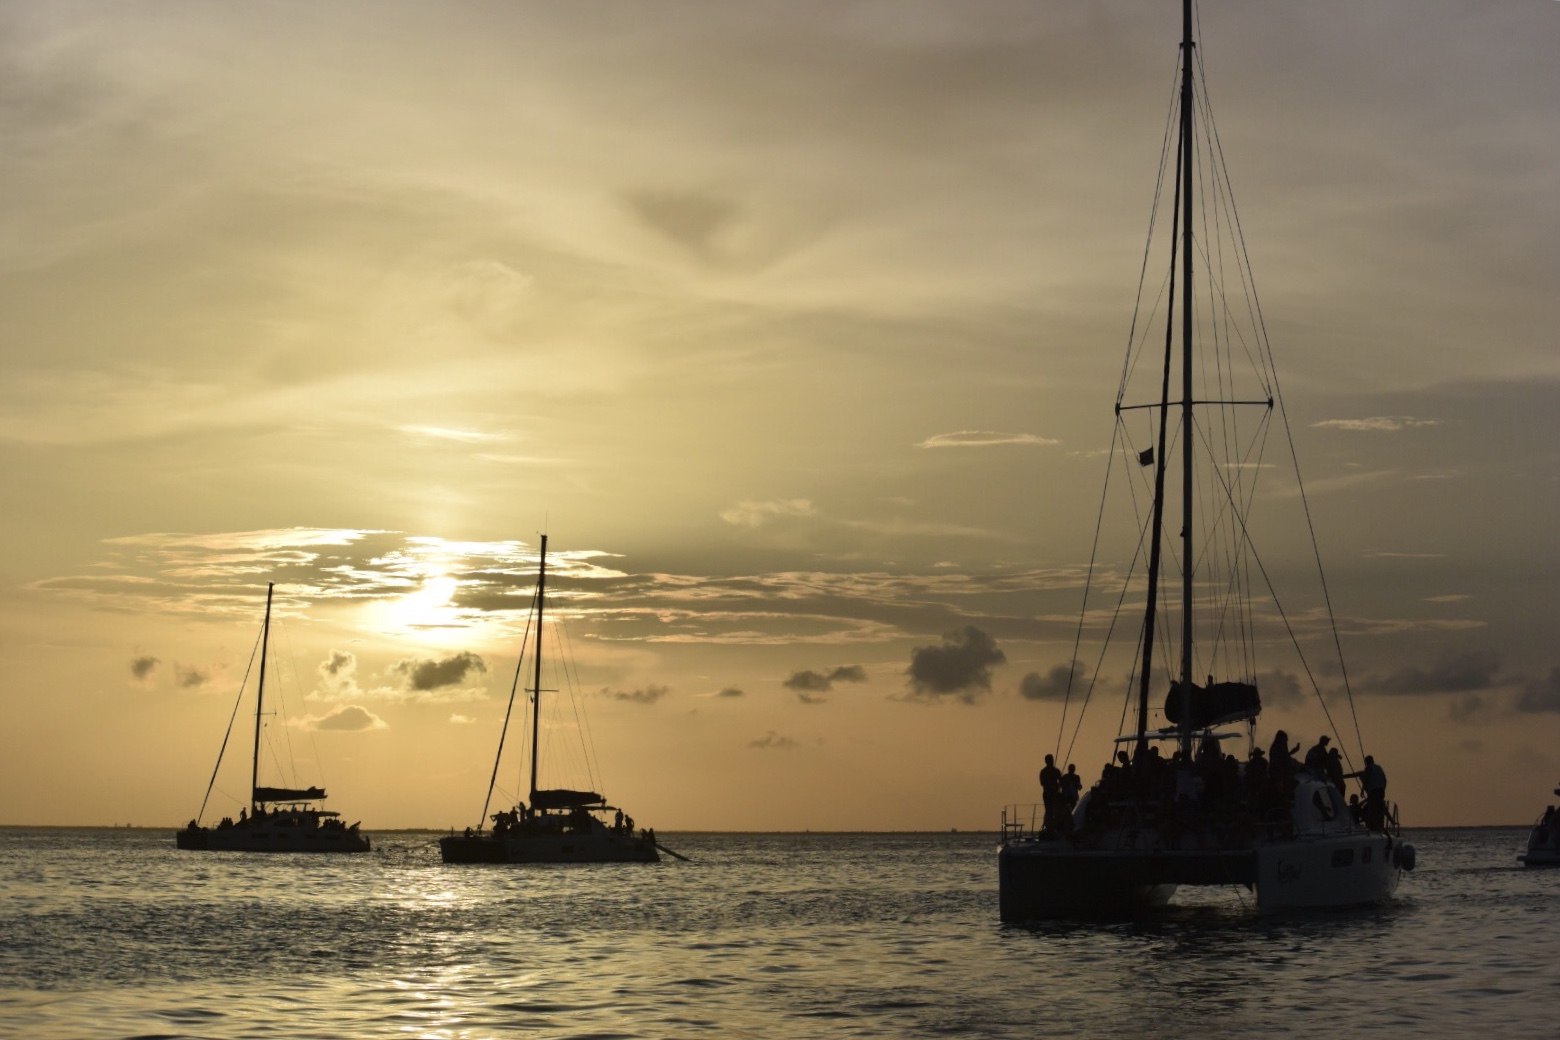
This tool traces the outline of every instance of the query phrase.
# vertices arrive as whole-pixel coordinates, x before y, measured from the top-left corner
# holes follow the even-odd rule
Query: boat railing
[[[1010,842],[1034,838],[1041,832],[1044,815],[1043,805],[1039,803],[1028,803],[1003,806],[1001,822],[1001,843],[1006,844]]]

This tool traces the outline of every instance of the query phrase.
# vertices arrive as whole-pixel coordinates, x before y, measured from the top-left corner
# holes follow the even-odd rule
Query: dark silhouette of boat
[[[1116,400],[1117,435],[1110,466],[1123,465],[1137,506],[1147,497],[1151,508],[1137,514],[1137,549],[1105,640],[1108,647],[1142,553],[1148,554],[1142,625],[1128,667],[1132,674],[1117,750],[1086,794],[1049,757],[1041,776],[1044,805],[1004,809],[999,857],[999,913],[1005,921],[1125,914],[1166,902],[1180,885],[1254,889],[1259,910],[1375,904],[1390,898],[1416,855],[1400,836],[1395,808],[1385,802],[1385,775],[1370,757],[1352,774],[1321,739],[1304,763],[1294,761],[1283,730],[1270,762],[1256,744],[1256,722],[1263,708],[1256,680],[1256,601],[1264,583],[1273,598],[1261,623],[1301,648],[1255,547],[1250,519],[1268,431],[1283,409],[1219,144],[1201,81],[1191,0],[1183,0],[1177,135],[1167,134],[1162,160],[1175,164],[1163,354],[1141,366],[1149,400],[1140,404],[1129,400],[1137,359],[1149,357],[1149,321],[1136,321]],[[1168,679],[1161,726],[1150,725],[1151,686]],[[1201,258],[1205,311],[1194,319],[1193,258]],[[1172,495],[1179,495],[1179,544],[1166,551],[1168,520]],[[1134,443],[1126,417],[1147,415],[1147,443]],[[1245,737],[1252,748],[1243,762],[1225,749],[1225,742]],[[1180,564],[1180,603],[1171,600],[1166,572]],[[1346,780],[1358,777],[1367,801],[1346,801]],[[1236,300],[1219,278],[1226,268],[1248,297]],[[1204,186],[1203,213],[1194,209],[1194,187]],[[1079,623],[1079,644],[1090,609],[1087,592]],[[1178,453],[1179,480],[1167,480]]]
[[[545,610],[547,535],[541,537],[537,585],[530,631],[535,633],[531,695],[530,786],[528,798],[511,809],[488,814],[521,669],[517,667],[516,682],[512,689],[479,826],[445,836],[438,841],[444,863],[506,863],[510,864],[648,862],[659,861],[658,846],[653,830],[636,830],[634,820],[596,791],[539,787],[542,675],[542,636]],[[526,646],[522,644],[521,661],[523,665]]]
[[[265,684],[274,584],[268,584],[265,615],[262,626],[249,806],[241,809],[237,818],[225,817],[215,826],[204,826],[199,822],[216,780],[232,728],[231,718],[199,814],[175,835],[178,849],[203,851],[356,853],[370,851],[370,839],[359,832],[359,824],[344,825],[336,812],[322,808],[327,794],[321,787],[281,787],[260,785],[258,773],[265,698]]]

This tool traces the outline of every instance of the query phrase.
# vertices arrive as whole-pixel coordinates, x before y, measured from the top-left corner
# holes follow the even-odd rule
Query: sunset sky
[[[366,829],[474,824],[489,775],[543,532],[549,535],[558,606],[606,793],[656,829],[991,829],[1004,803],[1037,801],[1036,769],[1057,743],[1062,710],[1051,680],[1068,669],[1181,28],[1175,0],[222,4],[0,3],[0,478],[6,487],[0,582],[0,823],[178,825],[197,812],[274,582],[288,734],[301,776]],[[1410,825],[1529,822],[1560,779],[1560,60],[1560,4],[1550,0],[1204,0],[1201,47],[1354,685],[1360,727]],[[1125,675],[1094,701],[1072,758],[1091,779],[1112,749]],[[1262,721],[1310,741],[1324,723],[1314,698],[1275,699]]]

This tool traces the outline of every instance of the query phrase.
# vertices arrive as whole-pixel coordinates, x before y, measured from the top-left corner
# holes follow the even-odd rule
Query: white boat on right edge
[[[1535,823],[1530,832],[1525,854],[1518,857],[1519,861],[1530,867],[1560,867],[1560,814],[1554,805],[1550,805]],[[1560,797],[1560,787],[1556,787],[1553,794]]]
[[[1357,749],[1364,750],[1302,482],[1273,489],[1263,471],[1288,466],[1296,457],[1217,134],[1202,79],[1191,0],[1183,0],[1178,101],[1167,125],[1159,183],[1174,205],[1163,217],[1171,226],[1165,275],[1145,277],[1115,400],[1116,430],[1109,465],[1126,471],[1107,480],[1056,747],[1041,774],[1043,804],[1005,808],[998,859],[1000,915],[1004,921],[1127,915],[1167,902],[1179,886],[1213,886],[1253,891],[1259,911],[1374,905],[1390,900],[1416,856],[1401,837],[1396,807],[1386,801],[1386,774],[1370,756],[1343,753],[1333,710],[1346,702]],[[1310,682],[1329,730],[1299,761],[1281,729],[1265,754],[1258,738],[1259,678],[1274,675],[1273,653],[1293,650],[1292,676]],[[1070,720],[1076,742],[1096,678],[1129,674],[1115,749],[1093,787],[1052,760],[1072,757],[1064,736]],[[1318,579],[1315,605],[1298,614],[1285,611],[1272,580],[1276,565],[1294,565],[1259,542],[1258,507],[1277,514],[1282,504],[1290,532],[1308,531]],[[1129,520],[1112,529],[1125,543],[1118,562],[1101,551],[1114,491],[1124,484],[1131,490]],[[1323,698],[1317,675],[1337,680],[1348,700]],[[1306,660],[1323,649],[1338,656],[1331,671]],[[1086,632],[1100,656],[1080,667]],[[1141,608],[1142,625],[1134,633],[1124,614]],[[1121,586],[1090,603],[1107,577]],[[1279,434],[1274,456],[1264,455],[1269,433]],[[1152,224],[1145,274],[1154,263]],[[1113,635],[1122,655],[1109,657]]]

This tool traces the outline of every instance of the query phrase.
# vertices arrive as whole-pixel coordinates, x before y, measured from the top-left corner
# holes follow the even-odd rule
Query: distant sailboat
[[[542,536],[533,620],[534,642],[531,731],[530,788],[528,800],[508,810],[488,815],[508,725],[507,710],[480,826],[440,838],[441,857],[445,863],[568,863],[655,862],[659,860],[654,830],[635,830],[634,821],[597,792],[554,788],[538,787],[541,731],[542,651],[546,580],[547,536]],[[488,818],[495,824],[490,831],[484,826]],[[515,690],[511,690],[510,706],[512,710]]]
[[[1005,920],[1110,915],[1165,903],[1179,886],[1238,886],[1254,891],[1259,910],[1362,905],[1388,900],[1416,856],[1400,835],[1394,807],[1385,802],[1386,776],[1368,755],[1361,770],[1349,775],[1322,738],[1303,763],[1293,760],[1287,736],[1279,730],[1270,760],[1255,745],[1255,725],[1262,706],[1256,682],[1258,588],[1269,579],[1248,525],[1270,419],[1281,400],[1254,297],[1232,301],[1217,278],[1225,264],[1248,287],[1250,276],[1207,99],[1193,88],[1198,61],[1191,0],[1183,0],[1178,140],[1167,139],[1163,157],[1174,160],[1174,206],[1167,286],[1163,354],[1148,361],[1148,337],[1133,343],[1116,397],[1119,442],[1111,457],[1127,467],[1129,487],[1146,491],[1149,506],[1126,528],[1148,559],[1142,628],[1125,667],[1133,673],[1115,752],[1089,791],[1048,757],[1041,779],[1045,806],[1006,809],[998,861],[1000,915]],[[1194,318],[1193,257],[1206,263],[1205,312]],[[1132,442],[1123,417],[1140,409],[1150,417],[1147,445]],[[1168,679],[1161,726],[1150,725],[1151,685]],[[1300,646],[1274,595],[1269,631]],[[1123,402],[1140,356],[1148,401]],[[1192,189],[1201,183],[1214,197],[1206,213],[1195,212]],[[1346,803],[1346,779],[1358,776],[1365,802]],[[1244,736],[1252,749],[1242,762],[1223,746]],[[1178,604],[1164,593],[1176,563],[1181,569]],[[1194,114],[1206,130],[1206,139],[1193,138]],[[1178,493],[1181,516],[1176,524],[1170,502]],[[1181,350],[1175,355],[1176,319],[1180,319]]]
[[[370,839],[359,832],[359,824],[343,825],[337,813],[320,807],[327,795],[321,787],[294,788],[259,785],[260,748],[265,698],[265,682],[274,584],[268,584],[265,615],[262,628],[250,789],[250,804],[234,819],[228,816],[212,827],[200,825],[200,814],[175,836],[177,848],[186,850],[252,852],[318,852],[349,853],[370,851]],[[231,730],[231,720],[202,806],[201,815],[216,779]]]

